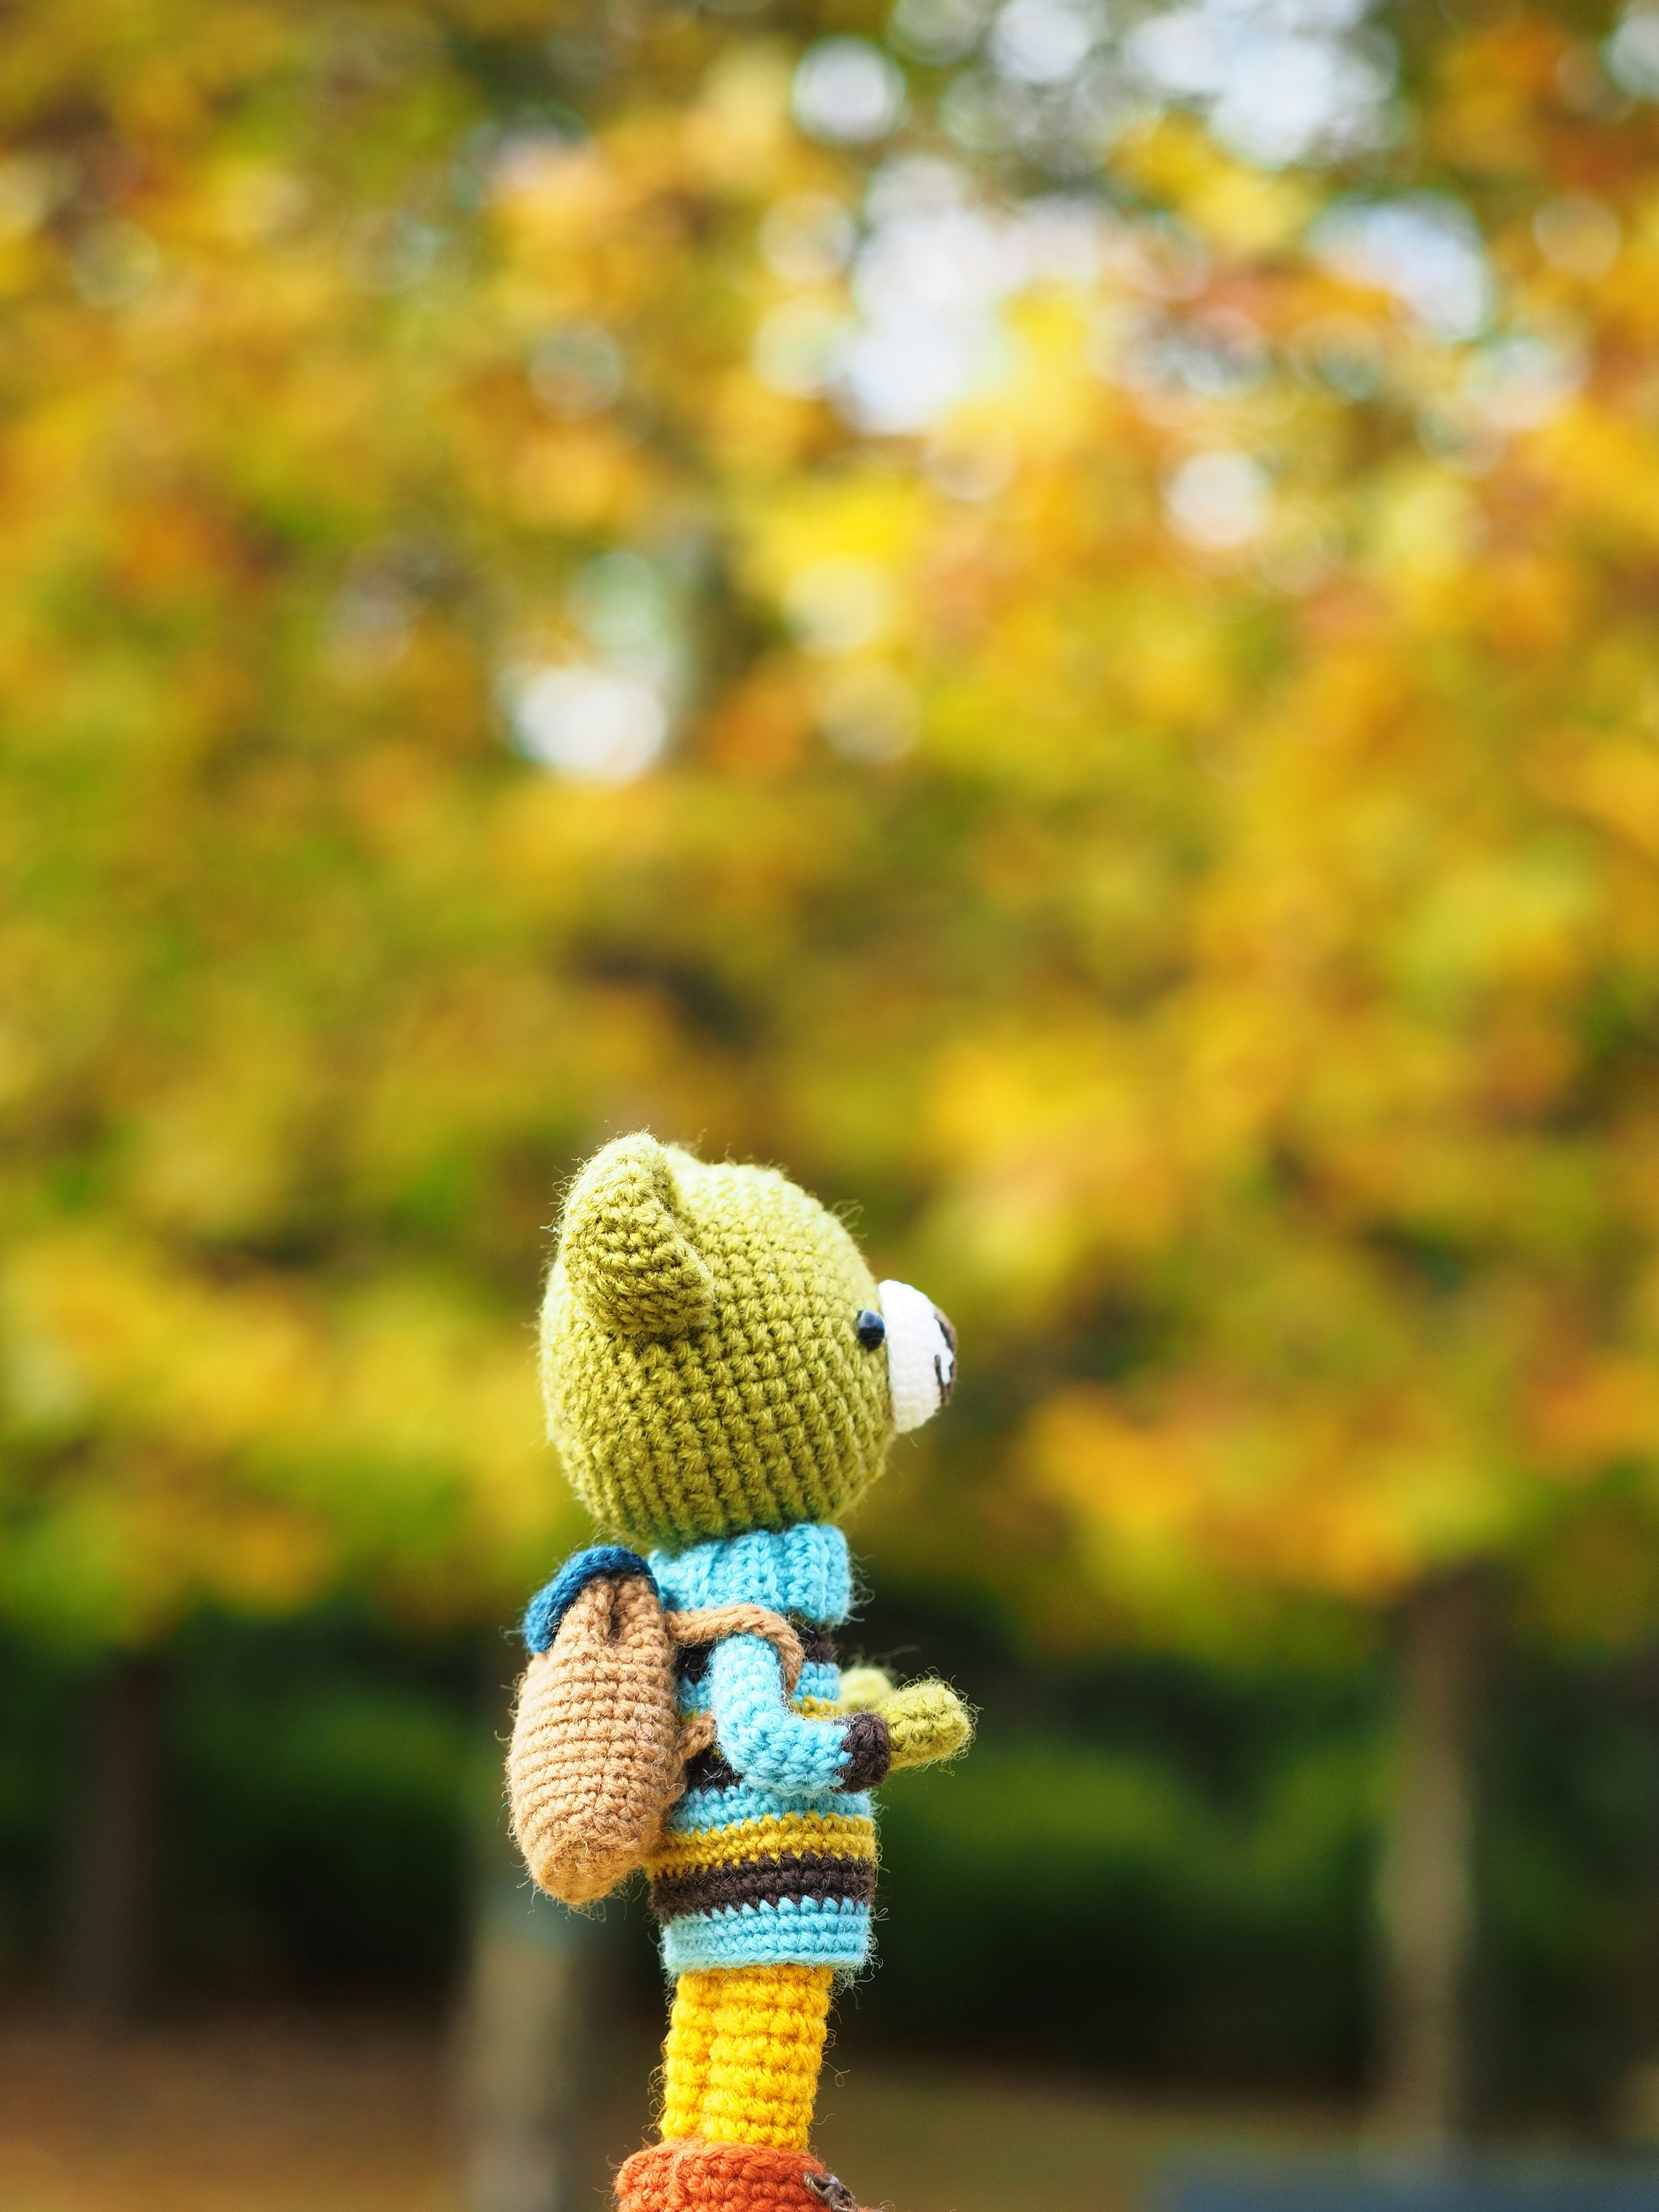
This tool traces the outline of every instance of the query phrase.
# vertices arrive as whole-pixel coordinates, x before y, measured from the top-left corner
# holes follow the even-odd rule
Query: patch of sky
[[[530,655],[511,657],[498,674],[497,690],[515,749],[538,764],[572,781],[617,784],[632,781],[655,763],[666,747],[684,678],[683,643],[671,592],[659,565],[632,551],[617,550],[596,557],[581,568],[568,594],[568,612],[581,648],[557,659]]]
[[[1216,449],[1193,453],[1177,465],[1164,482],[1164,501],[1166,516],[1174,532],[1195,550],[1210,554],[1231,553],[1259,537],[1267,520],[1271,500],[1271,480],[1261,464],[1248,453],[1231,449]]]
[[[1602,48],[1603,58],[1609,74],[1622,89],[1635,97],[1650,100],[1659,99],[1659,6],[1638,1],[1625,9]]]
[[[1036,281],[1091,283],[1102,266],[1103,209],[1079,198],[1047,194],[1012,208],[995,208],[975,198],[961,168],[935,156],[914,155],[889,161],[873,177],[866,199],[865,236],[853,264],[851,291],[856,314],[837,357],[836,386],[844,411],[863,429],[888,434],[927,429],[959,400],[996,382],[1010,358],[1000,312],[1008,297]]]
[[[1388,200],[1341,199],[1315,225],[1310,241],[1316,254],[1334,273],[1393,295],[1430,336],[1448,343],[1471,339],[1488,326],[1494,310],[1495,283],[1480,231],[1468,209],[1446,195],[1420,191]]]
[[[1123,58],[1152,92],[1200,110],[1218,140],[1248,161],[1269,167],[1346,154],[1383,141],[1389,134],[1389,103],[1398,70],[1394,48],[1384,34],[1364,21],[1364,0],[1200,0],[1142,20],[1123,40]]]
[[[908,98],[904,75],[890,57],[866,40],[850,35],[822,40],[808,48],[796,68],[791,100],[796,120],[808,135],[830,143],[868,143],[890,136],[904,118]]]
[[[975,0],[896,0],[888,33],[896,50],[933,67],[964,64],[940,98],[940,120],[956,142],[977,153],[1012,145],[1060,173],[1079,170],[1133,123],[1170,105],[1200,112],[1218,139],[1244,159],[1266,167],[1344,155],[1390,139],[1398,55],[1389,36],[1366,18],[1366,0],[1197,0],[1148,12],[1125,7],[1120,0],[1003,0],[994,9]]]

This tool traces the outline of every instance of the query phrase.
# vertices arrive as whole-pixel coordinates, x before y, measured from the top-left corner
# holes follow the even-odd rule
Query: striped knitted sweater
[[[885,1775],[887,1736],[863,1715],[844,1719],[830,1711],[839,1692],[839,1671],[830,1630],[848,1619],[851,1599],[851,1562],[840,1529],[808,1522],[779,1533],[756,1531],[649,1559],[665,1605],[677,1612],[746,1601],[786,1614],[799,1630],[806,1659],[793,1699],[787,1698],[776,1649],[762,1637],[739,1636],[683,1650],[678,1665],[681,1713],[712,1712],[716,1742],[689,1764],[686,1791],[665,1820],[661,1846],[646,1862],[668,1972],[793,1963],[855,1971],[867,1957],[876,1865],[875,1832],[868,1789]]]

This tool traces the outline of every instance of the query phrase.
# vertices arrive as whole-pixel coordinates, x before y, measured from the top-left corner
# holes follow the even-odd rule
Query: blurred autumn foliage
[[[211,1899],[289,1897],[293,1954],[392,1959],[413,1918],[453,1941],[467,1723],[419,1706],[417,1650],[472,1650],[583,1531],[539,1437],[528,1329],[559,1184],[590,1146],[629,1126],[778,1162],[859,1221],[881,1269],[926,1285],[962,1329],[963,1393],[875,1495],[854,1536],[887,1585],[1090,1685],[1068,1725],[987,1730],[979,1784],[893,1811],[893,2016],[934,2037],[974,2008],[950,1914],[1000,1897],[997,1986],[1111,2063],[1361,2068],[1370,2039],[1360,1897],[1381,1852],[1389,2097],[1420,2139],[1443,2137],[1468,2101],[1456,2023],[1474,1947],[1471,1740],[1495,1569],[1567,1669],[1650,1639],[1659,1604],[1659,13],[1524,0],[0,0],[0,1629],[11,1652],[118,1653],[94,1711],[77,1921],[88,1995],[134,1999],[164,1744],[192,1775],[196,1957],[254,1955]],[[1593,2101],[1652,2039],[1645,1692],[1533,1698],[1524,1790],[1481,1890],[1549,2079]],[[59,1707],[11,1668],[6,1846],[44,1896]],[[1393,1794],[1379,1788],[1373,1662],[1304,1705],[1249,1665],[1356,1650],[1391,1610],[1406,1626]],[[312,1648],[375,1613],[392,1638],[349,1695]],[[423,1837],[403,1891],[347,1861],[360,1831]],[[1114,1993],[1077,2014],[1076,1930]],[[271,1655],[228,1616],[306,1617]]]
[[[1375,1607],[1464,1559],[1508,1559],[1553,1629],[1620,1638],[1650,1625],[1659,1597],[1659,121],[1639,92],[1647,18],[1580,23],[1537,8],[1407,14],[1365,27],[1366,125],[1276,146],[1141,44],[1139,92],[1060,114],[1049,30],[905,1],[892,29],[842,3],[757,15],[471,0],[404,7],[26,1],[5,9],[0,218],[0,794],[4,1389],[0,1608],[53,1635],[142,1644],[205,1602],[280,1612],[344,1587],[422,1621],[499,1620],[576,1528],[539,1438],[526,1330],[556,1183],[587,1146],[635,1123],[787,1166],[862,1222],[883,1267],[927,1283],[963,1327],[965,1413],[874,1504],[865,1542],[915,1573],[984,1587],[1063,1644],[1136,1635],[1212,1641],[1310,1602]]]

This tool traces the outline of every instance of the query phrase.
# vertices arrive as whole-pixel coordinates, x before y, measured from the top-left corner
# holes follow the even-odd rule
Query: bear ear
[[[627,1334],[671,1338],[688,1334],[708,1324],[715,1310],[713,1278],[684,1222],[671,1155],[659,1141],[643,1131],[606,1145],[582,1170],[571,1189],[562,1227],[560,1254],[575,1297],[604,1326]]]

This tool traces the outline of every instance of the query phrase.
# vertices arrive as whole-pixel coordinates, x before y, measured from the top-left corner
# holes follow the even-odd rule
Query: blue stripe
[[[770,1609],[831,1626],[847,1620],[852,1600],[851,1564],[844,1534],[831,1524],[807,1522],[778,1532],[754,1530],[732,1538],[710,1540],[677,1555],[659,1550],[650,1554],[650,1565],[670,1609],[690,1610],[740,1601],[760,1603]]]
[[[805,1814],[871,1819],[873,1803],[869,1794],[830,1790],[789,1795],[747,1786],[690,1790],[674,1807],[664,1826],[667,1833],[712,1832],[747,1821]]]
[[[770,1905],[722,1908],[712,1913],[686,1916],[669,1922],[661,1932],[664,1966],[671,1974],[704,1968],[794,1963],[854,1970],[865,1964],[870,1948],[871,1908],[842,1900],[800,1899]]]

